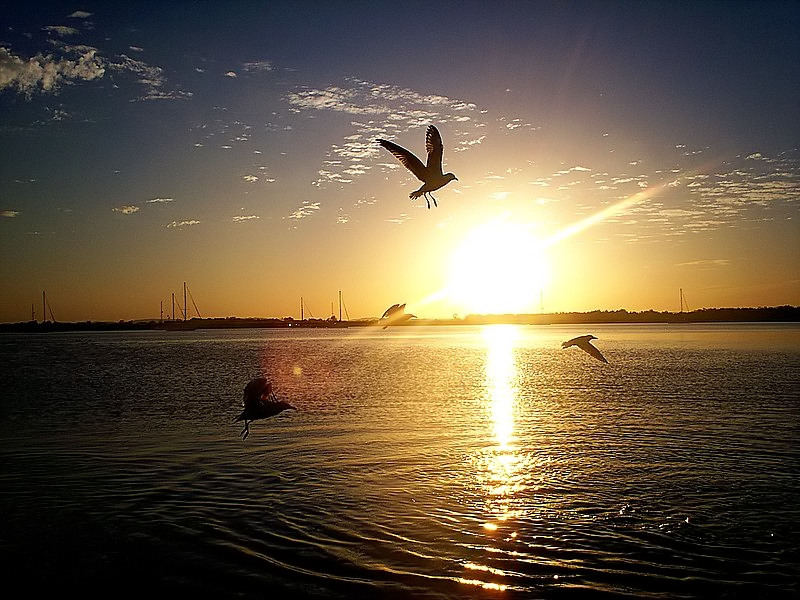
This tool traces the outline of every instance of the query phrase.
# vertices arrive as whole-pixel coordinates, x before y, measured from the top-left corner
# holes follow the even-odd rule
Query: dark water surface
[[[516,327],[512,326],[326,330],[261,330],[0,335],[0,558],[6,584],[111,595],[164,590],[213,596],[349,598],[537,598],[629,595],[633,597],[785,597],[800,594],[800,325],[589,325],[610,365],[601,364],[576,348],[561,351],[559,342],[587,331],[585,326]],[[242,443],[235,423],[245,382],[264,373],[299,410],[252,424],[250,437]]]

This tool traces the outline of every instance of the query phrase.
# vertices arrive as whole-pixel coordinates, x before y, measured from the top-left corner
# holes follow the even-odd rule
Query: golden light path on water
[[[511,506],[513,496],[524,487],[520,475],[520,458],[514,435],[514,415],[517,392],[517,370],[514,355],[514,349],[519,336],[519,328],[514,325],[491,325],[483,328],[482,334],[486,344],[487,355],[486,362],[486,380],[487,400],[490,406],[495,445],[490,452],[488,462],[488,479],[485,485],[492,504],[492,511],[497,521],[504,521],[516,515]],[[495,523],[487,523],[490,529]]]
[[[490,412],[494,444],[485,450],[484,471],[478,475],[487,499],[487,510],[491,518],[482,524],[487,532],[497,532],[501,525],[508,530],[509,521],[522,515],[514,507],[514,500],[525,487],[522,460],[515,442],[514,429],[514,416],[517,394],[518,376],[514,352],[520,333],[516,325],[490,325],[482,328],[482,336],[486,346],[485,379],[485,390],[487,407]],[[461,583],[479,586],[487,589],[504,590],[509,586],[494,582],[486,582],[472,578],[460,578]],[[471,562],[463,564],[466,569],[500,575],[504,574],[502,570]],[[512,538],[516,537],[516,530],[502,533]]]

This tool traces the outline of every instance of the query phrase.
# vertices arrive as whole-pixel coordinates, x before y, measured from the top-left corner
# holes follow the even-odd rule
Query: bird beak
[[[457,181],[458,181],[458,178],[456,177],[453,178]]]

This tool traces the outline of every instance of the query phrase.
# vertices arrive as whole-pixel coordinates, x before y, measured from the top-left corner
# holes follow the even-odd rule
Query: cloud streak
[[[120,73],[133,73],[137,78],[137,82],[145,87],[145,94],[131,100],[132,101],[175,100],[186,100],[192,97],[194,93],[178,89],[166,89],[167,80],[163,69],[140,60],[134,59],[122,53],[115,62],[110,62],[108,66],[111,70]]]
[[[320,202],[303,201],[301,205],[287,217],[288,219],[301,220],[310,216],[320,209]]]
[[[166,225],[166,228],[171,229],[181,229],[186,227],[195,225],[200,224],[200,220],[192,219],[190,220],[186,220],[176,221],[174,220]]]

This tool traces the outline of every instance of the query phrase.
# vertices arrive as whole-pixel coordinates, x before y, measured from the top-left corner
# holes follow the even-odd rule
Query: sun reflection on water
[[[486,392],[491,414],[495,445],[488,449],[486,460],[487,471],[484,486],[488,495],[490,508],[494,518],[499,521],[505,521],[518,514],[513,508],[514,497],[523,487],[521,468],[521,461],[514,435],[514,413],[517,394],[517,369],[514,356],[514,351],[519,335],[519,328],[513,325],[492,325],[484,328],[482,333],[487,347],[486,372]]]
[[[519,328],[513,325],[492,325],[482,328],[482,335],[486,348],[484,396],[491,427],[488,444],[482,446],[478,452],[477,461],[480,466],[476,473],[482,499],[484,519],[481,526],[485,535],[490,538],[489,545],[515,543],[517,536],[515,521],[522,516],[521,505],[521,492],[525,489],[526,466],[515,437],[514,418],[519,379],[515,359],[515,350],[520,334]],[[486,581],[470,576],[469,572],[481,571],[492,578],[509,574],[502,569],[473,561],[464,562],[465,576],[459,579],[460,583],[501,591],[508,589],[508,585],[502,581]]]

